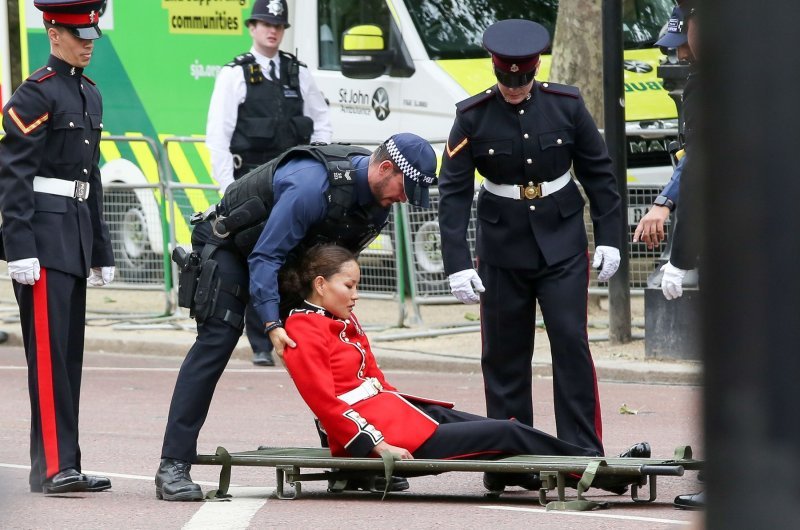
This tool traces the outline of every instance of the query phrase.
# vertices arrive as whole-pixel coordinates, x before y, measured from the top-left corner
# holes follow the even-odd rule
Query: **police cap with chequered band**
[[[105,8],[106,0],[34,0],[34,6],[43,12],[43,20],[51,24],[65,27],[76,37],[87,40],[93,40],[101,37],[102,33],[98,26],[99,18]]]
[[[404,190],[410,204],[419,207],[429,208],[429,186],[436,183],[436,170],[437,162],[434,150],[426,140],[412,133],[398,133],[386,140],[385,145],[392,160],[398,167],[404,175]]]
[[[288,15],[288,6],[286,0],[255,0],[252,8],[251,16],[245,21],[248,25],[256,21],[256,20],[276,25],[281,25],[285,28],[289,28]]]
[[[533,80],[539,63],[539,54],[548,48],[550,41],[550,37],[546,28],[536,22],[520,19],[510,19],[496,22],[487,28],[483,35],[483,46],[491,53],[494,72],[499,82],[504,85],[512,88],[524,86]]]

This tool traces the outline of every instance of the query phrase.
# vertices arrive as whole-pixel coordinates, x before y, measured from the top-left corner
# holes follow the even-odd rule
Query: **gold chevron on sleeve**
[[[49,113],[44,114],[29,124],[25,124],[16,112],[14,108],[10,107],[8,113],[8,114],[12,120],[25,135],[29,134],[49,119]]]
[[[447,143],[446,148],[448,156],[451,158],[454,156],[462,149],[467,145],[469,138],[464,138],[461,142],[452,149],[450,148],[449,141]]]

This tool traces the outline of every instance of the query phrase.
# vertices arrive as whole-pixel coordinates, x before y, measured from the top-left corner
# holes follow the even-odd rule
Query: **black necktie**
[[[269,65],[269,78],[273,81],[277,81],[276,74],[275,66],[275,62],[272,60],[270,60]]]

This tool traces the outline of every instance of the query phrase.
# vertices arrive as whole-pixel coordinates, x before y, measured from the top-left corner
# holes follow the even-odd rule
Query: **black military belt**
[[[45,193],[74,198],[82,201],[88,198],[90,186],[88,182],[77,180],[73,181],[55,178],[51,178],[39,176],[34,176],[33,187],[35,192]]]
[[[482,186],[489,192],[495,195],[517,200],[541,198],[556,192],[568,184],[571,179],[571,175],[568,170],[565,174],[554,180],[535,184],[531,182],[526,185],[520,185],[498,184],[485,179]]]

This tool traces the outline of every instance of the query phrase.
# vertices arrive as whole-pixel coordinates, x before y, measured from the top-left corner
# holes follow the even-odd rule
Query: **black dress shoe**
[[[72,492],[79,492],[86,491],[88,486],[87,477],[73,468],[69,468],[60,472],[44,481],[42,488],[43,493],[48,494],[56,494]]]
[[[485,488],[491,492],[502,492],[508,486],[518,486],[531,491],[537,491],[542,488],[542,483],[538,474],[534,473],[515,473],[511,474],[505,473],[498,473],[486,472],[483,476],[483,483]]]
[[[161,462],[155,478],[156,492],[156,498],[168,501],[196,501],[203,500],[203,494],[200,486],[193,482],[190,475],[191,464],[185,461],[175,459],[163,458]]]
[[[695,494],[680,495],[675,498],[673,503],[676,508],[691,510],[696,510],[704,508],[706,504],[705,501],[705,492],[703,491]]]
[[[86,491],[91,492],[98,492],[107,490],[111,488],[111,481],[106,477],[90,475],[86,475],[88,485]]]
[[[252,364],[259,366],[275,366],[275,362],[270,351],[263,351],[259,352],[254,352],[252,360]]]
[[[649,442],[640,442],[633,445],[626,451],[620,454],[619,457],[624,458],[651,458],[651,448]]]

